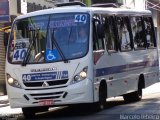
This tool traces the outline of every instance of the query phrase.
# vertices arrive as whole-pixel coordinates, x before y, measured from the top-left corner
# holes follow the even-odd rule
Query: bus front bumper
[[[89,103],[93,102],[93,85],[91,80],[87,79],[86,79],[82,81],[74,84],[68,85],[67,87],[61,88],[46,89],[42,90],[28,90],[16,88],[12,87],[8,85],[9,89],[8,90],[9,100],[11,108],[17,108],[22,107],[20,108],[27,107],[46,106],[53,106],[73,104],[85,103]]]

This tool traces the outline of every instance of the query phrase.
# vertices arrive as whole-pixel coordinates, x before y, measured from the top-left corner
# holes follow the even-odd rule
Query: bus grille
[[[49,86],[48,87],[59,85],[63,85],[67,83],[68,81],[68,79],[63,79],[65,80],[57,80],[49,81],[45,81],[46,82]],[[24,85],[27,87],[42,87],[42,86],[44,82],[44,81],[37,81],[39,82],[24,82]]]
[[[56,101],[60,101],[60,98],[64,97],[66,93],[67,95],[67,93],[62,91],[61,92],[57,92],[47,93],[41,93],[33,94],[29,94],[31,98],[37,101],[37,100],[40,101],[38,100],[52,99]]]

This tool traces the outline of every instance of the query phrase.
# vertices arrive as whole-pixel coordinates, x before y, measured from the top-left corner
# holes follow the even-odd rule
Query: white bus
[[[6,84],[11,108],[16,108],[21,107],[25,117],[31,117],[37,112],[47,110],[51,106],[70,105],[86,103],[94,103],[95,108],[99,109],[103,109],[107,98],[118,96],[123,96],[125,101],[129,102],[142,100],[142,89],[151,85],[158,81],[158,75],[159,71],[158,64],[158,53],[156,40],[151,12],[147,10],[140,11],[136,10],[117,8],[95,7],[73,6],[67,6],[63,7],[58,7],[25,14],[27,15],[18,16],[13,23],[8,45],[6,64]],[[80,42],[81,34],[86,34],[85,39],[84,36]],[[83,29],[82,33],[80,31]]]

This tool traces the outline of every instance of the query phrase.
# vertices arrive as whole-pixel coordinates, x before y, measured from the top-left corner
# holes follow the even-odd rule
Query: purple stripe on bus
[[[128,64],[124,65],[117,66],[109,67],[108,67],[97,69],[96,70],[96,77],[105,76],[103,75],[108,75],[112,74],[125,72],[130,71],[131,71],[144,68],[149,67],[155,67],[157,66],[158,68],[158,60],[154,60],[156,61],[147,61],[139,62],[126,65]]]

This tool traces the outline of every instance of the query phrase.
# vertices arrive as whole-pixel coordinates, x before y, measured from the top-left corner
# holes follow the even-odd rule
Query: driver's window
[[[101,35],[101,37],[99,36],[98,35],[98,30],[100,32],[98,27],[102,26],[102,28],[104,24],[102,23],[100,15],[94,15],[93,20],[93,53],[94,59],[93,60],[94,64],[96,64],[100,57],[101,56],[103,55],[105,47],[104,46],[104,37],[103,39]],[[100,31],[103,32],[103,31],[104,30]],[[99,25],[101,26],[98,26]]]
[[[116,40],[114,26],[114,21],[113,16],[104,16],[103,18],[105,30],[105,41],[107,50],[111,52],[114,51],[116,51]]]
[[[95,51],[100,50],[104,50],[105,49],[104,46],[104,39],[103,38],[99,38],[98,35],[98,30],[97,32],[98,26],[99,24],[103,24],[101,22],[100,16],[99,15],[95,15],[93,18],[93,50]]]

